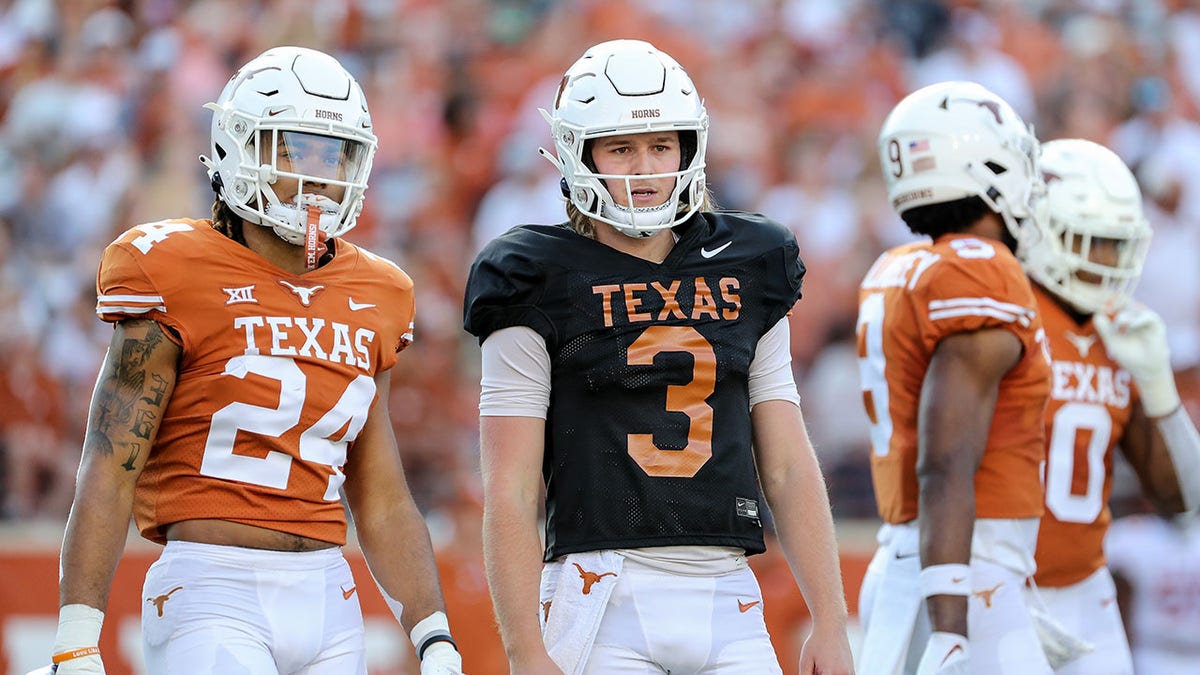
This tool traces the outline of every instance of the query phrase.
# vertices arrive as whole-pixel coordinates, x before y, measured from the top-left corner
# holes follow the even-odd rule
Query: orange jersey
[[[375,375],[392,367],[411,338],[414,299],[411,279],[397,266],[339,239],[334,241],[336,256],[320,269],[296,277],[214,230],[208,220],[170,220],[134,227],[107,246],[99,265],[97,314],[108,322],[144,317],[160,322],[182,347],[176,385],[136,487],[134,517],[143,537],[163,544],[165,525],[189,519],[224,519],[340,544],[345,543],[346,523],[338,491],[344,480],[343,469],[353,470],[352,446],[376,398]]]
[[[884,253],[869,270],[861,285],[857,338],[861,380],[872,440],[871,468],[877,504],[883,520],[897,525],[918,517],[918,414],[923,381],[938,341],[953,334],[1002,327],[1017,336],[1024,348],[1021,360],[1002,379],[982,462],[975,476],[976,517],[1014,519],[1040,516],[1044,508],[1040,469],[1044,456],[1042,417],[1049,388],[1049,369],[1041,323],[1032,289],[1015,257],[1001,243],[962,235],[948,235],[935,241],[903,245]]]
[[[1035,581],[1042,586],[1059,587],[1078,583],[1106,564],[1102,543],[1112,517],[1107,505],[1112,487],[1113,449],[1124,436],[1136,395],[1131,376],[1110,358],[1091,321],[1079,326],[1044,289],[1035,288],[1051,349],[1053,374],[1051,394],[1044,420],[1048,444],[1046,471],[1046,512],[1041,522],[1036,556],[1037,566]]]

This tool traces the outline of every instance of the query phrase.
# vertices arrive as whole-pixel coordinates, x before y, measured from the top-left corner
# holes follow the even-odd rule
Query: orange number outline
[[[685,413],[690,420],[687,445],[681,450],[663,450],[654,443],[653,433],[628,434],[628,453],[649,476],[692,478],[712,456],[713,410],[706,400],[715,391],[716,359],[712,346],[694,327],[655,325],[647,328],[629,347],[627,361],[629,365],[652,365],[657,354],[669,352],[690,352],[694,360],[692,379],[686,384],[667,386],[665,410]]]

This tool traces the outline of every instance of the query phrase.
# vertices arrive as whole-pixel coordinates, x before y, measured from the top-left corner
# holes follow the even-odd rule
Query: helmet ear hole
[[[587,169],[593,173],[597,173],[595,162],[592,152],[594,145],[594,139],[589,139],[584,142],[581,154],[581,161]]]
[[[685,171],[690,165],[697,152],[697,135],[695,131],[679,131],[679,138],[681,153],[679,171]]]

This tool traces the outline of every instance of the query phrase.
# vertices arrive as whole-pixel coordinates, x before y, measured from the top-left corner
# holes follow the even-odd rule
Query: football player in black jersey
[[[593,46],[566,72],[549,113],[556,153],[541,152],[562,171],[568,223],[518,226],[487,245],[472,267],[465,300],[465,328],[482,341],[481,447],[485,497],[484,546],[489,585],[513,673],[781,672],[763,620],[761,593],[745,557],[764,550],[760,494],[771,508],[779,539],[815,621],[802,653],[800,673],[852,673],[843,589],[825,485],[804,426],[790,364],[787,313],[799,297],[804,267],[790,231],[758,215],[714,211],[704,181],[708,116],[690,78],[673,58],[642,41],[618,40]],[[546,515],[544,556],[537,528],[542,485]]]

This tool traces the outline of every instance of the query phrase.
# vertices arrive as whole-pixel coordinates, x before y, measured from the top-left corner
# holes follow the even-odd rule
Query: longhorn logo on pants
[[[599,574],[585,570],[577,563],[571,563],[578,569],[580,577],[583,581],[582,594],[590,594],[591,589],[594,584],[600,581],[604,577],[611,576],[615,577],[619,575],[613,572],[607,572]]]

